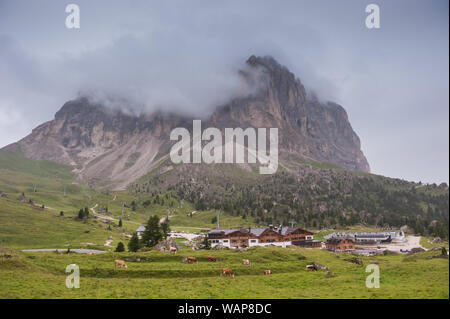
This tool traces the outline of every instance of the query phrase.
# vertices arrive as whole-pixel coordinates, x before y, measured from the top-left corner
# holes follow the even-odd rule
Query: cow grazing
[[[306,268],[306,270],[311,271],[309,270],[313,270],[314,271],[318,269],[314,266],[316,265],[307,265]]]
[[[271,275],[272,273],[272,271],[270,270],[264,270],[264,275]]]
[[[232,270],[232,269],[225,268],[221,270],[221,274],[220,275],[221,277],[225,275],[229,275],[229,276],[234,278],[234,274]]]
[[[88,255],[94,255],[94,253],[93,252],[89,252],[89,253],[86,254]]]
[[[249,265],[250,267],[250,261],[247,259],[243,259],[242,262],[243,265]]]
[[[169,252],[172,253],[176,254],[178,249],[176,247],[172,247],[172,245],[169,249]]]
[[[217,258],[213,256],[208,256],[208,261],[212,261],[215,262],[217,261]]]
[[[198,263],[198,262],[197,258],[193,257],[186,257],[188,258],[183,258],[183,260],[182,261],[186,263]]]
[[[127,266],[125,262],[126,261],[120,260],[115,260],[114,262],[115,266],[115,268],[118,266],[122,267],[127,268]]]

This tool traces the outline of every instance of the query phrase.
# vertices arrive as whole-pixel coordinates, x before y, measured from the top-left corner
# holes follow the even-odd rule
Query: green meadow
[[[352,262],[353,255],[345,254],[336,254],[318,249],[294,248],[253,248],[242,252],[237,250],[203,251],[182,250],[176,255],[154,251],[136,254],[144,261],[137,262],[133,253],[108,253],[91,256],[82,254],[28,253],[10,250],[2,252],[10,254],[11,258],[0,258],[0,298],[202,298],[407,298],[449,298],[449,268],[448,259],[439,257],[440,252],[430,251],[414,255],[392,255],[372,257],[360,257],[364,264],[359,265]],[[80,288],[67,288],[65,284],[67,274],[65,270],[68,264],[77,264],[80,268]],[[380,271],[380,288],[367,288],[365,284],[366,278],[369,274],[365,272],[367,264],[378,264]],[[304,267],[316,261],[329,268],[329,270],[307,271]],[[221,268],[232,268],[236,277],[220,277]],[[198,257],[198,264],[186,264],[181,262],[182,257],[193,256]],[[128,268],[114,268],[114,259],[127,260]],[[218,262],[207,262],[208,255],[217,256]],[[251,266],[245,266],[240,263],[243,258],[250,260]],[[268,276],[262,275],[265,269],[271,269],[273,274]]]

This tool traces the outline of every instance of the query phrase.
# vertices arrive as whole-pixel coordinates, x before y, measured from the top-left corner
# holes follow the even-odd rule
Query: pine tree
[[[89,216],[89,210],[86,206],[84,209],[84,215],[87,219]]]
[[[128,250],[131,252],[136,252],[140,247],[139,239],[137,233],[135,232],[132,236],[129,243],[128,244]]]
[[[205,236],[204,239],[204,249],[209,249],[211,248],[209,240],[208,241],[208,236]]]
[[[123,252],[125,251],[124,244],[121,242],[119,242],[115,250],[115,252]]]
[[[122,219],[120,218],[118,225],[120,227],[122,227]]]
[[[156,245],[157,243],[161,241],[163,236],[160,228],[158,216],[155,215],[150,217],[147,223],[146,228],[142,236],[142,241],[144,246],[148,247],[152,247]]]
[[[81,219],[85,218],[84,217],[84,213],[82,209],[80,209],[78,214],[78,218]]]
[[[168,235],[170,231],[170,228],[169,223],[166,219],[161,225],[161,229],[164,239],[167,239]]]

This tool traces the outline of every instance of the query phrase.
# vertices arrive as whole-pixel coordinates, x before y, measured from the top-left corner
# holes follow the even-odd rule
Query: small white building
[[[337,232],[324,236],[325,239],[333,239],[331,238],[340,239],[350,239],[357,243],[364,244],[377,243],[404,242],[406,240],[404,232],[400,230],[401,231],[389,232]]]
[[[146,227],[142,225],[138,227],[136,231],[138,238],[140,239],[142,238],[142,234],[143,234],[146,228]]]

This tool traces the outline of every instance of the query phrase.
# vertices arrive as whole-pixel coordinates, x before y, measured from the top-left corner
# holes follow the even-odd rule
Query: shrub
[[[115,252],[124,252],[125,250],[124,244],[121,242],[119,242],[115,250]]]

